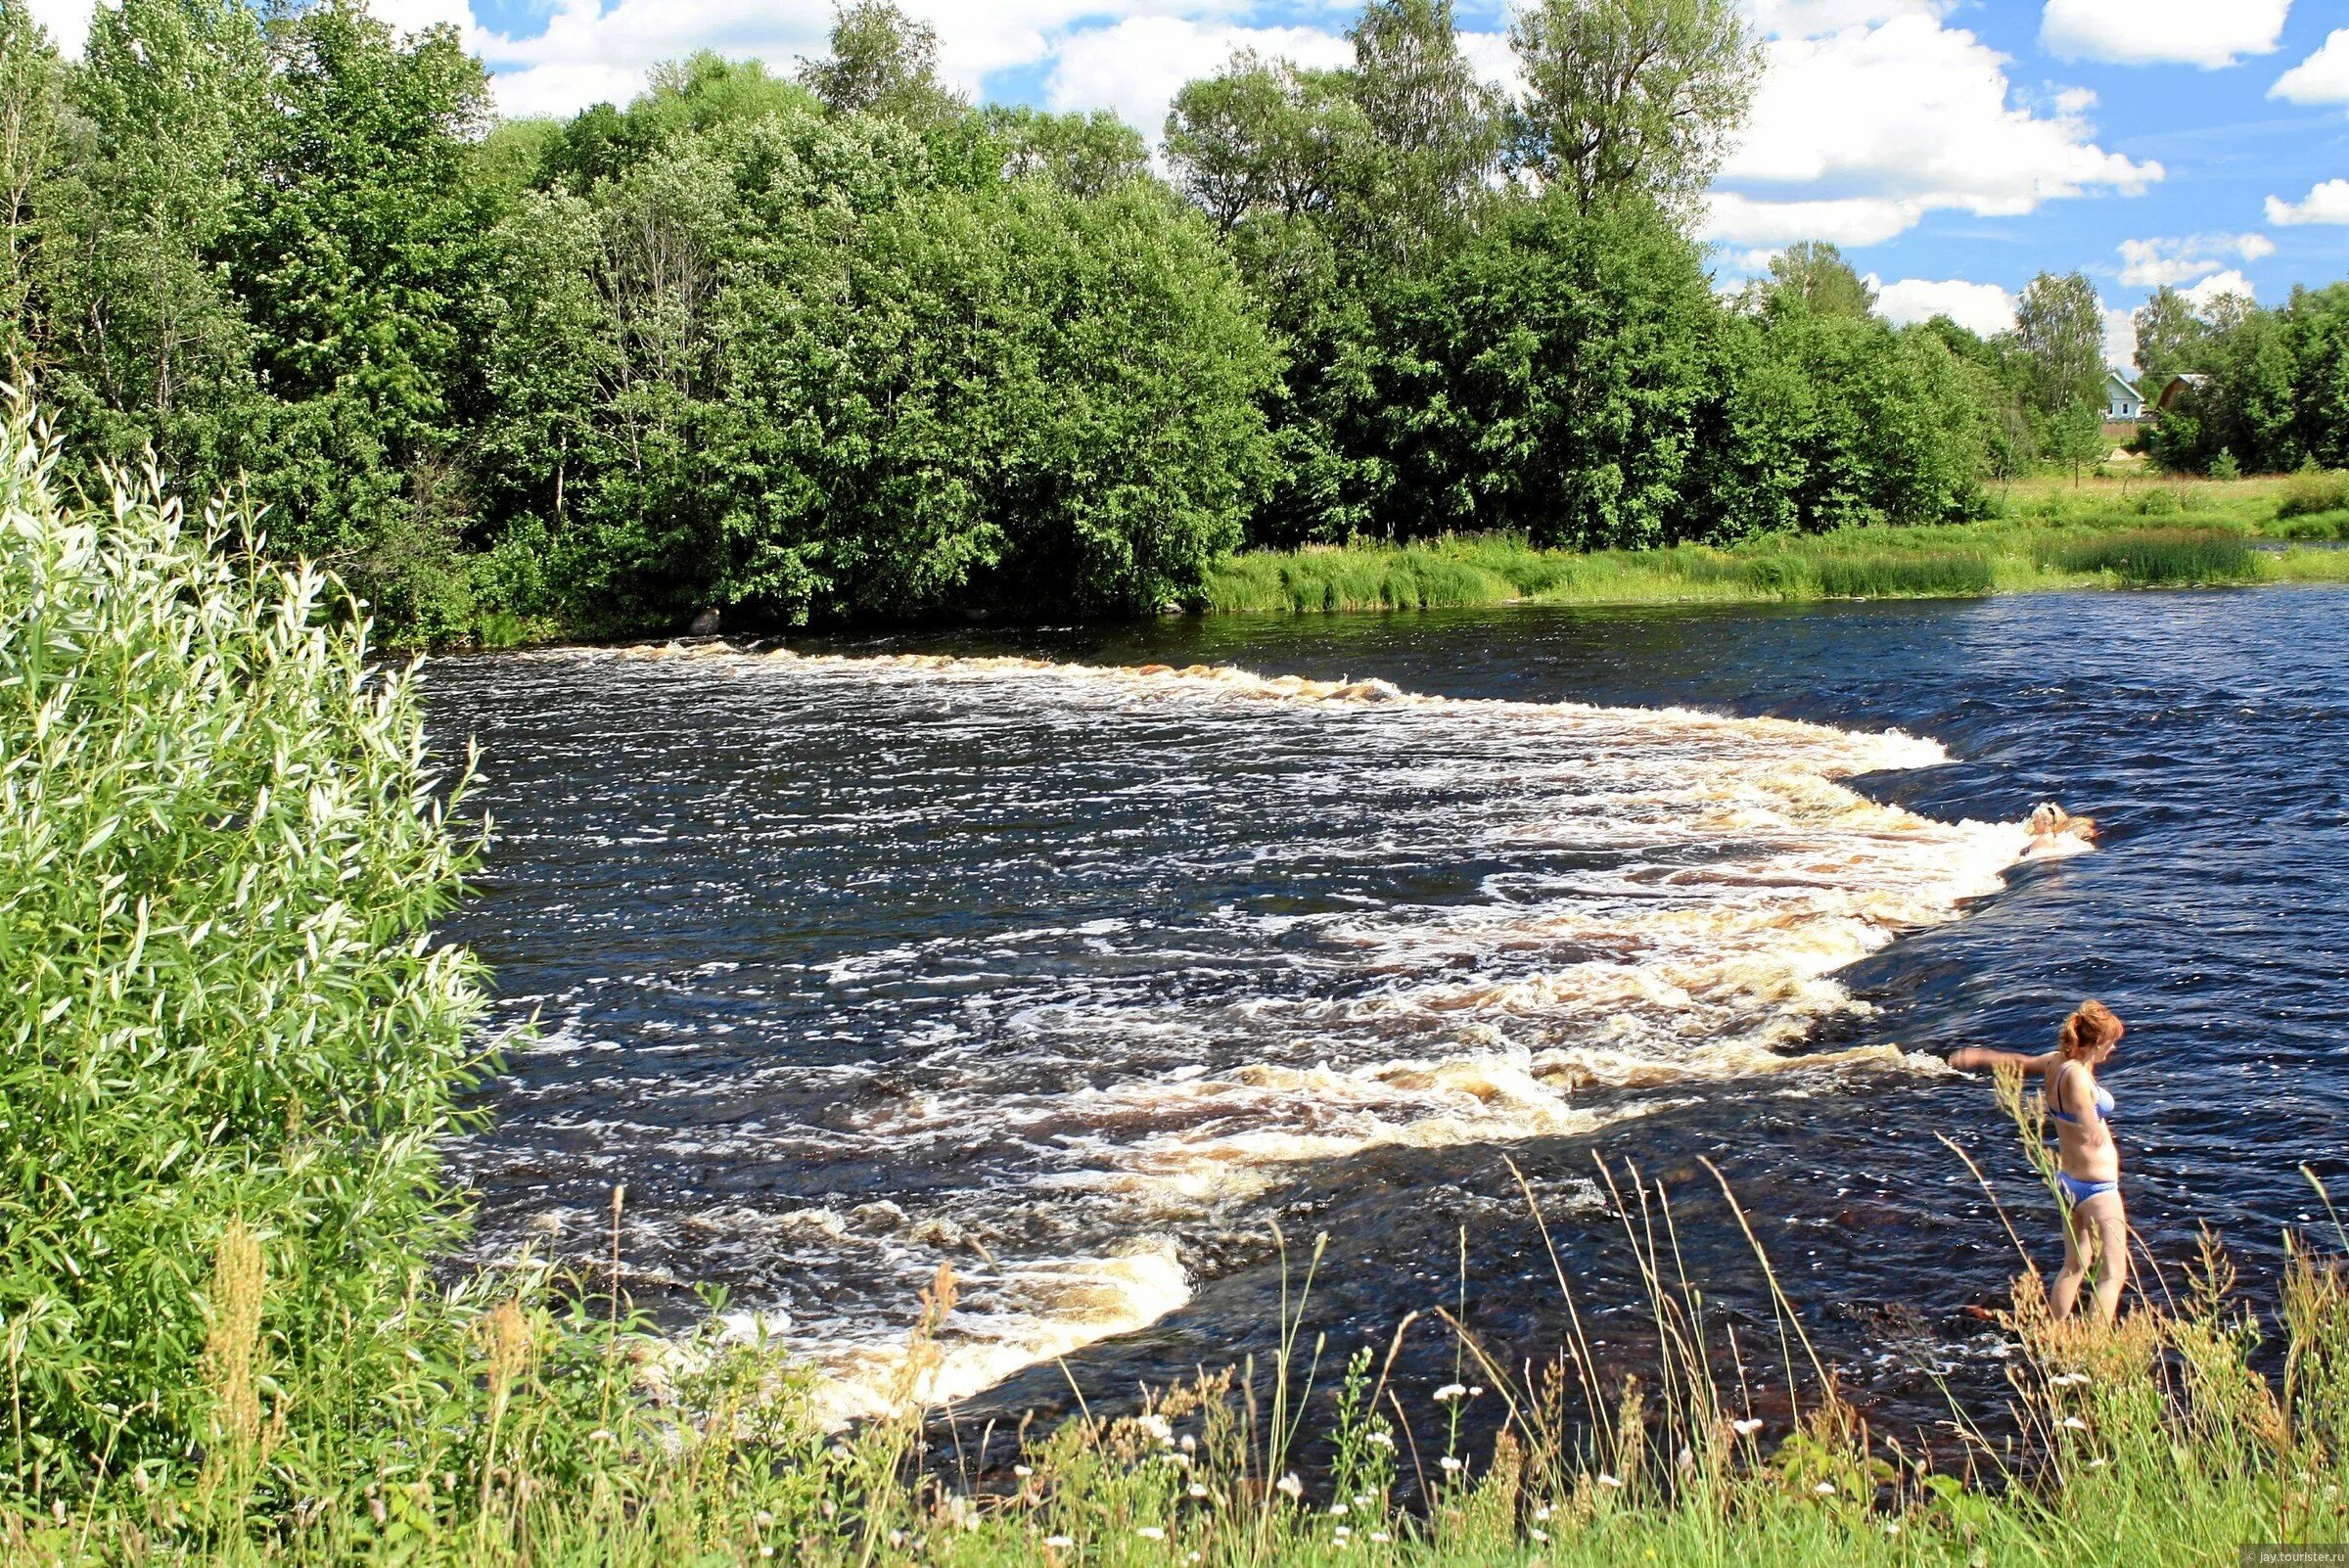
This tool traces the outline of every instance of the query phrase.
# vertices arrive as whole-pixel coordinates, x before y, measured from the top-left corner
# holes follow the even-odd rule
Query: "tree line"
[[[1896,330],[1832,245],[1795,245],[1741,294],[1717,293],[1690,224],[1751,101],[1760,53],[1733,0],[1526,0],[1509,33],[1526,87],[1512,97],[1482,81],[1461,53],[1449,0],[1370,0],[1352,26],[1353,65],[1329,71],[1244,54],[1176,96],[1161,161],[1115,117],[972,105],[940,83],[932,33],[881,0],[843,5],[826,55],[786,73],[707,54],[660,68],[637,100],[558,119],[497,120],[484,69],[447,28],[397,34],[354,0],[256,9],[240,0],[128,0],[97,10],[81,59],[64,61],[19,0],[0,0],[0,273],[7,359],[50,408],[80,481],[150,457],[190,490],[231,490],[261,513],[266,548],[329,563],[403,636],[457,641],[538,621],[580,632],[672,628],[715,609],[732,623],[1145,614],[1195,592],[1206,564],[1232,548],[1511,530],[1544,545],[1632,546],[1977,514],[1986,480],[2097,445],[2101,311],[2087,278],[2040,278],[2013,333],[1984,339],[1944,318]],[[2312,386],[2337,363],[2339,306],[2238,311],[2169,334],[2177,299],[2144,340],[2209,370],[2205,399],[2163,455],[2185,465],[2339,462]]]

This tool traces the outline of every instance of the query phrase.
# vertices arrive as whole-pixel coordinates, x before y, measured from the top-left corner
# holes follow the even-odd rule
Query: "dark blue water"
[[[1101,1398],[1269,1346],[1280,1271],[1269,1231],[1330,1238],[1308,1314],[1337,1353],[1387,1339],[1404,1314],[1448,1303],[1499,1365],[1547,1361],[1564,1342],[1561,1291],[1505,1155],[1550,1210],[1551,1238],[1609,1375],[1643,1364],[1646,1308],[1610,1189],[1662,1183],[1686,1268],[1766,1384],[1782,1377],[1762,1276],[1703,1160],[1731,1183],[1822,1353],[1887,1422],[1932,1435],[1945,1393],[1995,1394],[2000,1339],[1978,1314],[2003,1301],[2016,1253],[1947,1135],[1977,1160],[2044,1267],[2056,1261],[2052,1214],[1982,1084],[1932,1072],[1918,1057],[1973,1042],[2038,1050],[2077,998],[2101,995],[2132,1027],[2111,1068],[2130,1207],[2157,1296],[2207,1224],[2234,1249],[2257,1303],[2291,1226],[2330,1231],[2301,1166],[2343,1187],[2349,1012],[2349,593],[2270,589],[1625,615],[1526,610],[1321,620],[1220,620],[1023,638],[1019,652],[1108,665],[1213,663],[1468,699],[1703,710],[1932,738],[1950,760],[1866,774],[1865,796],[1939,822],[2012,823],[2050,798],[2105,825],[2096,854],[2017,866],[1929,921],[1981,839],[1922,840],[1812,796],[1869,746],[1470,708],[1203,700],[1082,682],[668,661],[450,661],[432,669],[438,723],[484,742],[503,836],[484,896],[456,926],[499,968],[508,1022],[535,1007],[544,1031],[490,1094],[498,1125],[458,1151],[482,1196],[485,1252],[540,1235],[588,1257],[614,1180],[631,1189],[622,1241],[642,1299],[715,1283],[852,1378],[881,1373],[925,1271],[947,1260],[971,1279],[959,1349],[986,1409],[1056,1405],[1073,1379]],[[1428,1314],[1405,1337],[1404,1387],[1451,1379],[1457,1341]],[[1847,958],[1821,992],[1786,966],[1807,942]]]

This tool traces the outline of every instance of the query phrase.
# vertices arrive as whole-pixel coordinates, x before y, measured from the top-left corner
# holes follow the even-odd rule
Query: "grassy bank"
[[[1200,606],[1216,614],[1425,609],[1519,603],[1574,605],[1777,602],[1850,598],[1958,596],[2052,589],[2300,581],[2349,581],[2349,552],[2324,546],[2349,537],[2349,504],[2340,476],[2295,476],[2232,482],[2125,479],[2020,482],[1996,498],[1997,516],[1965,526],[1851,528],[1816,535],[1773,536],[1726,548],[1688,545],[1657,550],[1583,552],[1534,549],[1513,536],[1462,536],[1405,546],[1365,545],[1241,553],[1212,570]]]

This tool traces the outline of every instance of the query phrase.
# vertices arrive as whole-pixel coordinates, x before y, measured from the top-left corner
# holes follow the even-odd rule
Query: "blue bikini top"
[[[2050,1084],[2050,1092],[2047,1097],[2050,1112],[2057,1121],[2072,1125],[2078,1125],[2078,1117],[2057,1107],[2055,1103],[2055,1091],[2060,1084],[2062,1069],[2058,1069],[2057,1079]],[[2100,1084],[2096,1084],[2095,1091],[2096,1101],[2100,1119],[2110,1120],[2115,1108],[2115,1101],[2111,1093]]]

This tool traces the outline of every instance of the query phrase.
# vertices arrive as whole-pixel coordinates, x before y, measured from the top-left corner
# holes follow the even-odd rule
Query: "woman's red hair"
[[[2122,1020],[2099,1000],[2084,1000],[2059,1029],[2058,1041],[2060,1052],[2068,1059],[2076,1059],[2118,1041],[2126,1030]]]

